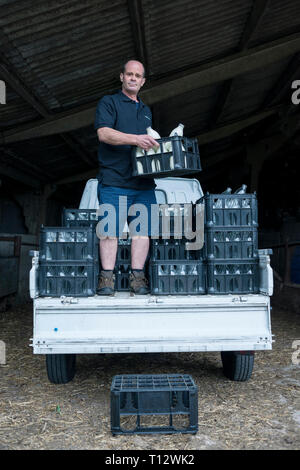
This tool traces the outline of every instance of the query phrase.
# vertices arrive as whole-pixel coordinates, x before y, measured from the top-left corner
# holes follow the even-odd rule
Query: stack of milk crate
[[[194,234],[197,204],[165,204],[160,206],[159,229],[159,238],[151,240],[150,258],[149,267],[149,276],[151,289],[151,293],[155,295],[188,295],[205,294],[206,290],[206,277],[205,266],[203,258],[203,249],[196,249],[196,238],[190,239],[190,235]],[[185,232],[184,226],[187,219],[191,221],[189,234]]]
[[[195,227],[197,204],[159,204],[159,235],[150,240],[150,250],[146,268],[150,283],[151,294],[158,295],[237,294],[257,293],[259,285],[257,200],[255,194],[231,194],[227,193],[217,194],[207,193],[204,197],[205,210],[204,245],[202,249],[195,249],[195,239],[190,239],[183,229],[186,217],[192,221],[191,233]],[[49,296],[73,295],[78,296],[88,296],[95,295],[100,267],[99,252],[99,240],[96,234],[96,228],[98,217],[95,209],[64,209],[62,227],[42,227],[40,233],[40,295]],[[118,241],[118,248],[115,268],[116,282],[115,287],[116,291],[128,291],[131,260],[131,239]]]
[[[259,284],[258,235],[257,231],[258,223],[256,194],[245,193],[245,185],[232,195],[230,191],[220,194],[205,194],[205,255],[207,266],[207,294],[213,294],[241,293],[242,294],[257,293]]]
[[[97,274],[101,268],[101,261],[99,258],[99,239],[96,233],[96,228],[98,221],[97,209],[82,210],[84,209],[64,209],[62,222],[63,226],[73,227],[84,226],[89,226],[93,228],[94,236],[94,257],[96,266],[98,267]],[[118,244],[115,267],[115,289],[118,291],[125,291],[129,290],[129,278],[131,258],[131,239],[119,239]],[[96,284],[94,289],[96,292]]]

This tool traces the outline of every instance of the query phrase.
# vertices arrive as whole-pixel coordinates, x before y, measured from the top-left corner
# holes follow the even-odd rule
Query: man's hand
[[[137,146],[147,151],[151,148],[155,147],[159,147],[159,144],[154,138],[147,134],[143,135],[136,135],[136,146]]]
[[[159,145],[155,139],[147,134],[140,135],[132,134],[128,134],[106,127],[97,129],[97,134],[100,142],[104,142],[111,145],[135,145],[147,151],[151,148],[155,147],[159,147]]]

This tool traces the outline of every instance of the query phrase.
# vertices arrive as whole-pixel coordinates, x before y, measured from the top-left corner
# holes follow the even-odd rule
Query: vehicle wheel
[[[76,370],[76,354],[46,354],[46,365],[48,377],[49,381],[55,384],[64,384],[70,381],[74,378]]]
[[[249,380],[252,374],[253,367],[254,363],[254,351],[222,351],[221,354],[224,375],[231,380],[236,381],[245,381]]]

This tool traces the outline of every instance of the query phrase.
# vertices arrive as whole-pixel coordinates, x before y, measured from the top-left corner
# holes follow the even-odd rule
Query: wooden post
[[[264,145],[259,142],[253,145],[247,145],[247,160],[250,165],[251,171],[250,185],[249,192],[253,192],[258,190],[259,175],[263,164],[268,155],[267,149],[264,148]]]
[[[291,260],[289,242],[288,244],[289,240],[287,237],[285,241],[284,258],[285,263],[284,276],[284,284],[286,284],[290,282],[290,276]]]
[[[45,185],[41,194],[40,207],[39,213],[38,218],[39,216],[39,222],[37,226],[37,237],[38,235],[40,230],[40,226],[46,224],[47,206],[47,202],[49,197],[55,192],[57,188],[56,185],[48,184],[46,185]]]

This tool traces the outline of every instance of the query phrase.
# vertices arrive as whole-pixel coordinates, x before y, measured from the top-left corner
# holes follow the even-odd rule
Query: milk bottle
[[[184,125],[180,123],[177,127],[173,129],[169,136],[172,137],[177,135],[178,136],[183,136],[183,133]],[[170,141],[165,144],[165,150],[163,151],[170,152],[172,151],[172,145],[171,141]],[[173,154],[170,158],[170,169],[174,169],[174,159]],[[182,150],[185,150],[183,144],[182,146]],[[185,158],[185,167],[186,165],[186,156]]]
[[[151,165],[153,173],[154,172],[160,171],[160,163],[159,159],[152,158]],[[161,138],[158,132],[151,128],[153,127],[149,126],[146,130],[147,130],[147,134],[154,138],[156,140]],[[155,154],[160,151],[160,147],[154,147],[147,151],[147,155],[151,155]]]
[[[143,174],[143,166],[142,162],[138,160],[139,157],[143,157],[145,155],[144,150],[139,147],[138,146],[136,150],[137,164],[137,170],[138,174]]]

